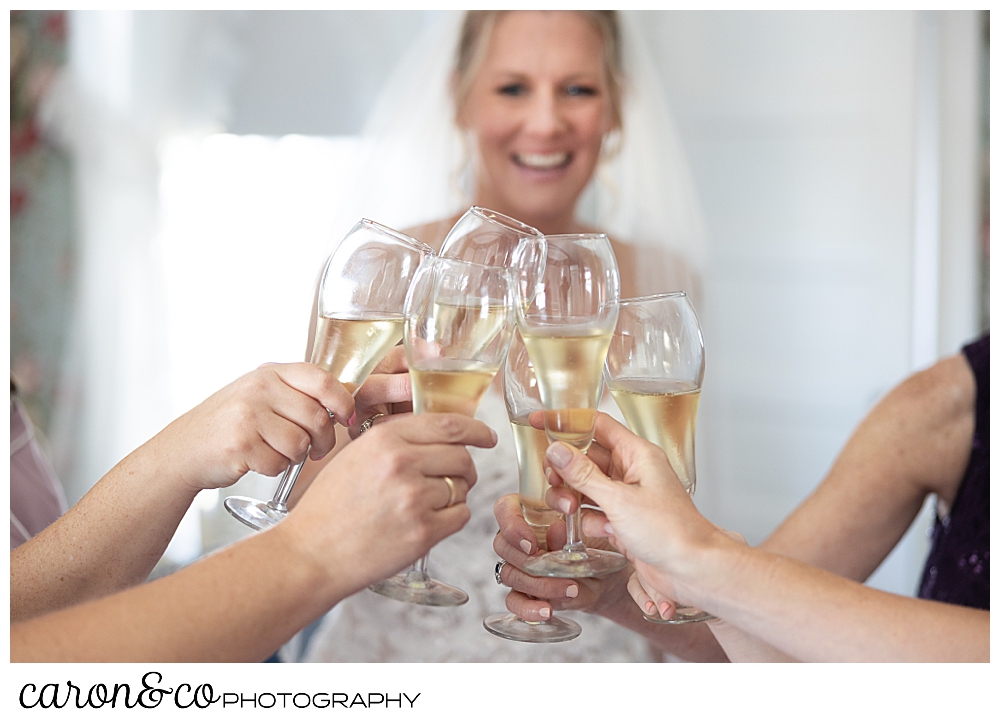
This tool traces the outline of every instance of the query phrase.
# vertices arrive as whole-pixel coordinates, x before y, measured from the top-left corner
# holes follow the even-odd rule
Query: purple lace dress
[[[926,562],[918,594],[921,598],[989,610],[989,350],[989,333],[962,349],[976,379],[976,422],[970,459],[950,512],[946,518],[936,520],[930,553]]]

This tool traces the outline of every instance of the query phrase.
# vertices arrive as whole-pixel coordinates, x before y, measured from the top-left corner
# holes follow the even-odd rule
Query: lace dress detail
[[[498,527],[492,511],[496,498],[518,490],[518,477],[513,438],[502,398],[491,387],[483,401],[477,417],[497,431],[499,442],[492,450],[471,449],[480,478],[467,499],[473,516],[465,529],[441,542],[430,553],[429,571],[435,578],[464,589],[470,596],[469,602],[459,607],[437,608],[399,602],[365,590],[343,601],[322,620],[305,646],[302,662],[651,662],[655,659],[646,641],[639,635],[595,615],[577,612],[558,612],[559,616],[572,617],[580,623],[584,632],[574,641],[549,644],[530,644],[504,640],[485,631],[482,621],[489,613],[506,611],[504,601],[508,588],[496,585],[493,569],[497,558],[491,546]],[[282,654],[285,660],[298,658],[294,641]]]

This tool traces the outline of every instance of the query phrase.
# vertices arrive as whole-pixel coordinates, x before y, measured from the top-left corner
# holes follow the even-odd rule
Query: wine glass
[[[602,233],[545,236],[544,265],[534,287],[521,281],[515,285],[517,325],[534,368],[544,409],[545,431],[550,442],[561,441],[585,452],[592,442],[602,385],[602,370],[618,314],[619,276],[617,265],[608,237]],[[574,578],[603,576],[620,570],[626,566],[625,557],[615,552],[588,548],[583,544],[579,509],[567,518],[567,542],[562,550],[549,552],[529,558],[523,567],[528,573],[538,576]]]
[[[514,255],[522,238],[541,238],[541,233],[536,229],[506,215],[478,206],[472,206],[452,227],[441,246],[440,256],[456,258],[471,262],[489,266],[499,266],[511,268],[514,262]],[[522,254],[522,263],[533,262],[533,258]]]
[[[544,238],[538,230],[506,215],[480,206],[472,206],[454,225],[443,241],[439,255],[485,265],[512,268],[517,264],[520,272],[515,274],[515,283],[521,283],[528,289],[533,289],[544,264]]]
[[[437,257],[426,260],[417,272],[406,300],[403,338],[412,386],[414,414],[442,412],[474,416],[482,397],[500,367],[510,342],[511,326],[509,322],[513,297],[511,271],[506,268],[481,265],[450,258]],[[372,591],[402,601],[435,606],[458,606],[468,601],[468,595],[460,589],[433,579],[427,572],[428,556],[424,556],[410,569],[371,586]]]
[[[537,381],[532,364],[519,332],[515,330],[502,371],[502,388],[515,442],[519,475],[519,500],[525,520],[535,533],[540,550],[545,548],[547,527],[561,516],[545,503],[545,495],[549,487],[543,466],[548,440],[545,431],[533,428],[527,420],[531,412],[543,409]],[[540,622],[527,621],[511,613],[495,613],[484,618],[484,627],[493,634],[507,639],[524,642],[559,642],[574,639],[580,635],[582,628],[575,621],[556,617]]]
[[[319,287],[316,328],[309,361],[334,374],[350,393],[354,394],[382,358],[402,338],[404,302],[409,285],[422,261],[436,255],[432,248],[399,232],[367,219],[362,219],[349,232],[326,261]],[[225,508],[241,522],[257,530],[266,529],[281,521],[287,514],[287,499],[304,464],[304,460],[289,467],[284,473],[271,500],[266,502],[247,497],[231,496],[225,500]]]
[[[622,300],[615,332],[609,348],[605,369],[606,381],[631,431],[664,450],[673,469],[689,494],[694,494],[696,484],[695,463],[695,428],[704,371],[704,348],[701,330],[694,309],[685,293],[675,292]],[[643,615],[649,621],[675,624],[697,622],[714,619],[713,615],[677,602],[675,615],[668,619]]]

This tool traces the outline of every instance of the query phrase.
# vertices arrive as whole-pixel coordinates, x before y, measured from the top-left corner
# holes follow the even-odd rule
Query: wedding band
[[[448,476],[444,476],[443,479],[448,484],[449,490],[449,498],[445,508],[450,508],[454,504],[456,497],[456,490],[454,481]]]
[[[507,560],[499,560],[495,566],[495,577],[497,585],[504,585],[501,576],[501,571],[506,563],[507,565]]]
[[[386,415],[382,413],[376,413],[367,419],[360,425],[359,432],[359,436],[363,434],[369,430],[372,426],[375,420]]]

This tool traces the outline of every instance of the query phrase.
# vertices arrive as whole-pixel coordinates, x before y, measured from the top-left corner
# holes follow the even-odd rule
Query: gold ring
[[[373,425],[375,420],[386,415],[382,413],[376,413],[367,419],[360,425],[359,430],[359,436],[363,434],[369,430]]]
[[[449,490],[449,498],[445,508],[450,508],[455,503],[456,495],[456,490],[455,483],[449,476],[444,476],[443,479],[448,484]]]

